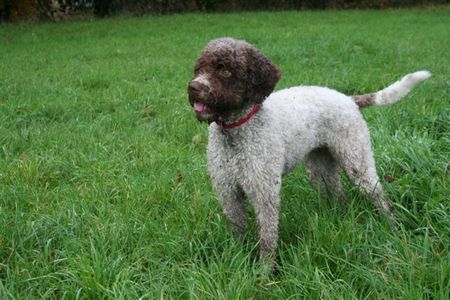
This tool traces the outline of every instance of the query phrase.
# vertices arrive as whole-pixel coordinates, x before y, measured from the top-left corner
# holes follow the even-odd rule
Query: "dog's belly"
[[[282,176],[284,176],[291,172],[294,169],[304,160],[304,156],[303,155],[301,159],[293,159],[285,161],[284,167],[283,171]]]
[[[283,176],[287,174],[297,167],[296,166],[303,162],[307,154],[311,152],[314,149],[318,147],[318,144],[313,144],[305,142],[305,139],[300,138],[295,141],[291,141],[286,143],[285,147],[284,156],[284,161]]]

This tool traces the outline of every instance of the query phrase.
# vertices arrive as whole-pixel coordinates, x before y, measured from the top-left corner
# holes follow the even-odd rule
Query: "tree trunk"
[[[102,18],[110,14],[111,12],[111,5],[112,1],[104,0],[94,0],[94,15]]]

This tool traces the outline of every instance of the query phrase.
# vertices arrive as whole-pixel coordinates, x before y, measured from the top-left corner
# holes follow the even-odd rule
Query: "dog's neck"
[[[223,129],[231,129],[239,127],[243,125],[253,118],[255,114],[260,110],[261,104],[259,103],[250,103],[241,109],[235,112],[233,112],[229,115],[225,117],[219,117],[215,122]]]

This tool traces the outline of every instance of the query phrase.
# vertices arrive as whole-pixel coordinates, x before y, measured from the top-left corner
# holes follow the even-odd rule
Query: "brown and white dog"
[[[392,206],[384,193],[376,171],[368,128],[360,112],[360,107],[392,104],[407,94],[415,85],[432,75],[427,71],[421,71],[407,75],[399,81],[376,93],[358,96],[347,96],[329,88],[310,86],[298,86],[272,93],[281,75],[279,68],[247,42],[228,38],[211,40],[202,52],[195,65],[194,76],[188,87],[189,100],[199,121],[209,122],[208,168],[212,183],[219,196],[224,211],[234,231],[241,236],[245,233],[248,220],[245,202],[248,198],[254,207],[260,238],[260,257],[272,266],[277,244],[281,179],[300,162],[304,162],[314,185],[339,199],[343,199],[339,170],[343,169],[350,180],[369,196],[375,207],[392,218]]]

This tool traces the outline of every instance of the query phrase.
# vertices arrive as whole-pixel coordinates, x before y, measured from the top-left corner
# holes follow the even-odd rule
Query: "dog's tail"
[[[368,94],[351,96],[354,102],[361,108],[369,106],[378,106],[389,105],[396,102],[411,91],[413,87],[431,76],[431,72],[424,70],[420,71],[406,75],[400,80],[396,82],[384,89],[377,92]]]

